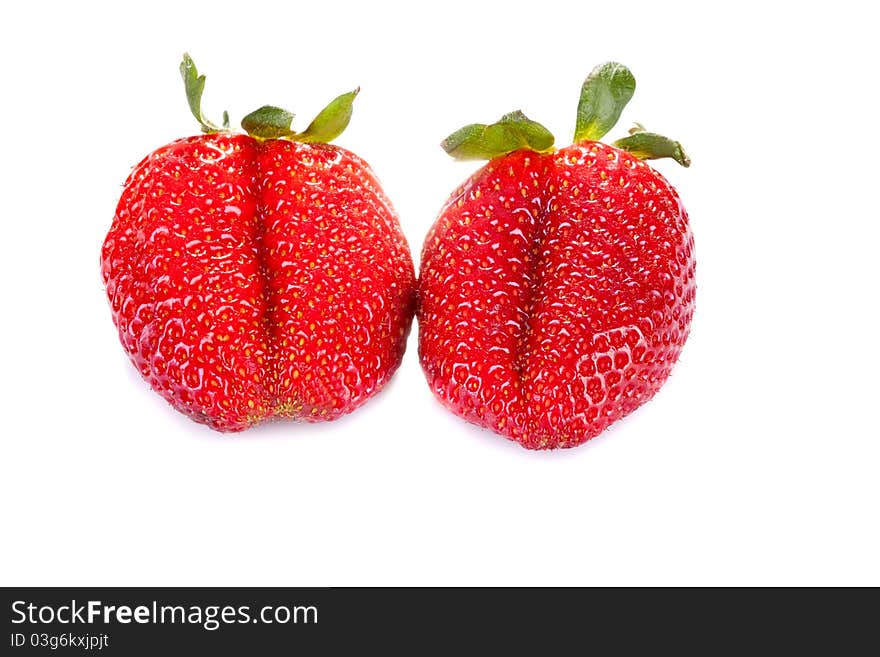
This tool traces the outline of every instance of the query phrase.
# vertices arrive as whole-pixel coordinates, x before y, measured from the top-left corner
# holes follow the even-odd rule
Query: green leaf
[[[290,112],[278,107],[266,105],[250,113],[242,119],[241,126],[250,136],[266,139],[275,139],[280,137],[291,136],[295,134],[291,129],[291,125],[294,115]]]
[[[617,122],[623,109],[632,97],[635,89],[635,80],[629,69],[623,65],[615,62],[608,62],[598,66],[592,71],[583,84],[577,112],[577,119],[574,139],[575,143],[587,140],[597,141],[610,131]]]
[[[359,86],[357,89],[339,96],[333,100],[320,112],[306,129],[293,137],[298,141],[309,143],[319,142],[328,143],[340,135],[348,125],[351,118],[353,101],[360,91]]]
[[[612,144],[616,147],[629,152],[639,159],[650,159],[671,158],[684,167],[689,167],[691,162],[680,143],[658,134],[649,132],[636,130],[627,137],[617,140]]]
[[[452,133],[441,143],[441,147],[454,158],[460,160],[489,160],[516,150],[525,149],[541,152],[551,150],[555,137],[542,125],[528,118],[519,110],[504,115],[500,120],[492,124],[470,124]]]
[[[185,89],[190,110],[201,126],[204,133],[212,133],[221,131],[220,127],[205,118],[201,110],[201,99],[205,83],[205,75],[199,76],[195,65],[188,53],[184,53],[180,68],[180,72],[185,85]],[[224,128],[228,127],[228,114],[224,111]]]

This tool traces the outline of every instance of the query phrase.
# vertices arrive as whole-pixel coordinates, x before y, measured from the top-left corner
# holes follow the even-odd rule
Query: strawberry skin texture
[[[101,269],[114,320],[124,349],[147,382],[178,410],[219,431],[238,431],[273,417],[288,417],[311,422],[336,419],[361,405],[388,381],[401,362],[414,311],[415,279],[411,256],[394,211],[366,162],[337,146],[276,140],[260,141],[244,135],[212,134],[181,139],[155,151],[137,165],[128,179],[102,250]]]
[[[445,406],[468,421],[493,430],[531,449],[569,448],[589,440],[651,398],[667,378],[687,338],[694,309],[695,275],[693,240],[685,210],[674,188],[648,164],[621,150],[598,142],[586,141],[546,155],[523,150],[492,160],[452,194],[425,240],[419,282],[419,354],[431,390]]]

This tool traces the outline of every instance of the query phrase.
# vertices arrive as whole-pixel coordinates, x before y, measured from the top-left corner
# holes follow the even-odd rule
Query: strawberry
[[[424,242],[419,282],[419,348],[421,363],[432,391],[446,407],[470,422],[486,427],[532,449],[573,447],[588,440],[651,398],[666,380],[687,338],[694,309],[695,288],[693,239],[685,210],[673,187],[643,160],[670,156],[686,167],[690,164],[680,144],[637,126],[630,135],[609,145],[598,141],[614,126],[636,87],[631,72],[617,63],[598,66],[583,84],[573,145],[553,151],[554,138],[546,128],[515,111],[492,125],[472,124],[450,135],[442,145],[454,158],[490,160],[450,196]]]
[[[311,422],[334,419],[357,408],[386,384],[401,361],[414,310],[415,278],[411,257],[395,212],[368,165],[350,151],[327,144],[347,127],[356,90],[332,101],[302,133],[291,131],[291,113],[266,105],[241,121],[248,134],[230,133],[226,114],[221,128],[203,117],[200,106],[204,80],[186,54],[181,68],[191,109],[205,134],[177,140],[154,151],[137,165],[127,180],[102,251],[101,270],[123,348],[147,382],[179,411],[219,431],[238,431],[270,418],[293,418]]]

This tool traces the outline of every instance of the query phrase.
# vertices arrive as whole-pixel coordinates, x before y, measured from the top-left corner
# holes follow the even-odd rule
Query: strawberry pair
[[[490,160],[451,195],[424,243],[419,281],[395,211],[365,161],[330,142],[348,126],[356,91],[336,97],[302,133],[291,129],[291,113],[266,105],[242,119],[243,135],[206,120],[199,107],[204,81],[187,55],[180,66],[191,110],[206,134],[178,140],[149,154],[130,174],[102,249],[102,273],[121,343],[144,378],[177,409],[219,431],[237,431],[275,417],[311,421],[331,420],[354,410],[384,386],[401,362],[414,313],[419,317],[419,357],[431,388],[443,404],[462,417],[536,449],[580,445],[649,399],[665,381],[686,339],[695,301],[693,242],[685,210],[673,188],[643,160],[666,156],[690,164],[678,143],[638,127],[611,147],[598,141],[614,126],[636,86],[630,72],[618,63],[598,66],[582,86],[574,145],[554,151],[552,134],[517,111],[490,125],[472,124],[450,135],[442,145],[454,158]]]

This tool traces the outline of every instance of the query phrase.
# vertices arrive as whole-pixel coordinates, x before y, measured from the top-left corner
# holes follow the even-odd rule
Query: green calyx
[[[229,120],[228,113],[224,110],[222,127],[219,127],[204,117],[201,110],[201,99],[205,84],[205,76],[198,74],[195,64],[189,54],[185,52],[180,67],[180,72],[184,82],[188,102],[190,110],[201,126],[203,133],[216,133],[229,128]]]
[[[491,159],[521,149],[526,149],[542,152],[550,150],[554,142],[554,136],[543,125],[531,120],[519,110],[505,115],[498,121],[492,124],[470,124],[449,135],[441,144],[442,148],[453,157],[460,160],[475,160]]]
[[[658,134],[646,131],[639,123],[629,131],[629,136],[614,141],[613,145],[632,154],[638,158],[645,160],[649,159],[672,158],[682,166],[688,168],[691,163],[690,159],[679,142]]]
[[[285,139],[308,143],[328,143],[337,137],[345,130],[351,118],[353,101],[359,92],[359,88],[353,91],[340,95],[329,103],[301,133],[291,129],[294,114],[282,108],[266,105],[250,113],[242,119],[241,126],[250,136],[260,139]],[[205,75],[199,75],[192,59],[188,54],[184,54],[180,67],[181,75],[184,81],[188,103],[191,111],[205,133],[213,133],[229,131],[229,115],[224,111],[222,127],[215,124],[204,117],[201,110],[201,99],[205,83]]]
[[[493,159],[519,149],[547,152],[552,150],[554,137],[543,125],[529,119],[521,112],[512,112],[493,124],[471,124],[453,133],[441,143],[442,148],[453,157],[460,160]],[[598,141],[614,128],[635,90],[635,78],[627,66],[614,62],[607,62],[596,67],[587,77],[582,86],[577,112],[574,142]],[[630,131],[630,135],[614,142],[614,146],[631,153],[640,159],[672,158],[684,167],[690,166],[690,160],[679,143],[655,133],[648,132],[636,123],[637,128]]]
[[[329,143],[344,131],[351,118],[353,101],[359,92],[359,88],[335,98],[323,109],[318,114],[304,131],[298,132],[292,130],[291,126],[294,115],[286,110],[272,106],[264,106],[242,118],[241,126],[250,136],[262,139],[276,139],[281,138],[308,143]]]
[[[608,133],[616,124],[623,110],[635,92],[635,80],[628,68],[615,62],[607,62],[596,67],[588,76],[582,86],[578,107],[574,139],[575,143],[586,140],[598,141]]]

